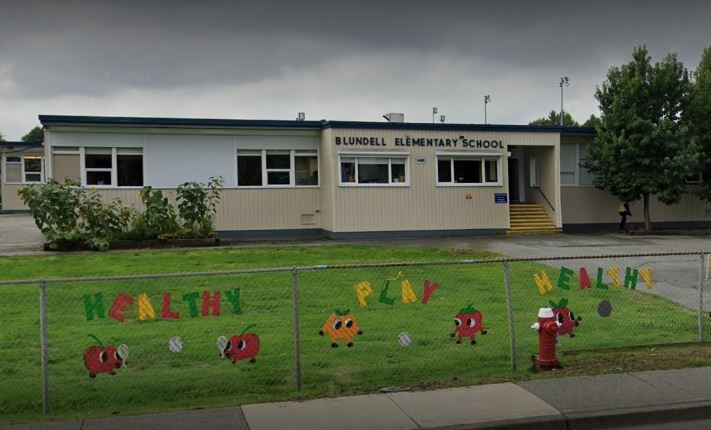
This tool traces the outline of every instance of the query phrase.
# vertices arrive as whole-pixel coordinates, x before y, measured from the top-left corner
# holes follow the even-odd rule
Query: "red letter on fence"
[[[163,319],[179,319],[179,312],[174,312],[170,310],[171,297],[171,293],[164,293],[162,304],[162,308],[161,313]]]
[[[430,282],[429,280],[425,280],[424,283],[424,287],[423,296],[421,302],[423,304],[427,304],[433,292],[438,288],[438,284],[436,283]]]
[[[113,318],[121,322],[123,322],[125,319],[124,315],[122,314],[134,301],[132,297],[122,292],[116,297],[116,298],[108,314]]]
[[[588,273],[584,267],[579,268],[579,275],[580,289],[592,288]]]
[[[211,300],[209,291],[203,291],[202,298],[202,316],[208,316],[211,308],[212,310],[212,316],[220,316],[220,291],[215,291],[213,297]]]

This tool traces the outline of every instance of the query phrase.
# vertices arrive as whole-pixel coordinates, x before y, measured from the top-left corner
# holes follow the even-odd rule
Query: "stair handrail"
[[[541,194],[544,199],[549,206],[553,212],[555,212],[555,208],[549,200],[545,194],[541,189],[540,186],[533,186],[533,188],[537,189]]]

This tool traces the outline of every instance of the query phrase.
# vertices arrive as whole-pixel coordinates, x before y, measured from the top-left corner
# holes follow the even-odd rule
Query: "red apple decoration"
[[[251,362],[255,362],[255,358],[260,348],[260,344],[259,337],[253,333],[247,333],[248,330],[256,324],[251,324],[244,329],[240,335],[232,336],[227,343],[223,352],[225,357],[232,359],[233,364],[240,360],[248,360]]]
[[[476,333],[481,332],[482,336],[488,333],[483,326],[483,317],[480,311],[476,310],[473,306],[473,304],[469,304],[468,306],[461,309],[456,315],[454,319],[455,325],[455,330],[449,335],[453,337],[457,334],[457,343],[461,343],[461,339],[464,337],[470,338],[472,344],[476,344]]]
[[[567,299],[563,298],[557,303],[549,301],[553,310],[557,322],[561,324],[559,328],[558,335],[561,336],[567,334],[571,337],[576,337],[572,330],[579,325],[582,318],[578,316],[576,320],[576,318],[571,310],[567,307],[568,303]]]
[[[93,378],[100,373],[108,373],[115,376],[115,370],[119,368],[124,364],[124,360],[119,353],[114,345],[105,346],[96,336],[90,335],[89,336],[94,338],[99,344],[86,348],[84,352],[84,360],[85,366],[89,372],[89,376]]]

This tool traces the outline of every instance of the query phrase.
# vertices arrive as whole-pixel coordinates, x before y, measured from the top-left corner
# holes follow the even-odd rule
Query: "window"
[[[143,186],[143,164],[142,149],[138,148],[117,148],[116,155],[117,163],[117,181],[119,187],[128,186]]]
[[[501,185],[500,181],[499,170],[500,157],[483,157],[461,156],[439,155],[437,161],[437,183],[440,185],[454,185],[458,184],[467,185]]]
[[[560,177],[561,185],[576,185],[577,151],[577,144],[560,144]]]
[[[592,185],[592,175],[588,170],[580,165],[587,160],[588,148],[589,144],[560,144],[560,181],[562,186],[588,186]]]
[[[42,182],[43,170],[43,165],[41,157],[24,157],[24,182],[33,183],[38,182]]]
[[[408,162],[408,158],[401,156],[381,156],[386,154],[375,154],[371,155],[355,155],[351,156],[347,155],[340,157],[340,185],[366,185],[405,186],[409,185]]]
[[[295,151],[295,185],[300,186],[310,185],[311,186],[318,185],[318,156],[316,152],[312,151]]]
[[[5,182],[10,183],[37,183],[42,182],[44,178],[43,164],[43,158],[39,156],[27,156],[23,157],[15,156],[7,156],[5,159]]]
[[[592,174],[584,167],[580,165],[586,161],[587,161],[587,156],[589,144],[580,144],[579,147],[579,184],[587,186],[593,185],[592,178]]]
[[[318,152],[313,150],[237,150],[237,174],[239,187],[257,187],[264,186],[271,187],[308,186],[318,186]]]
[[[141,148],[84,148],[84,168],[83,172],[85,184],[89,186],[100,186],[139,187],[143,185],[143,160]]]

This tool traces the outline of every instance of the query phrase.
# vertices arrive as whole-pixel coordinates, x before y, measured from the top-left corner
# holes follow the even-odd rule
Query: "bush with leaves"
[[[133,209],[117,201],[110,203],[104,202],[96,190],[89,191],[80,187],[78,182],[68,179],[61,183],[51,180],[43,184],[32,184],[21,189],[18,194],[29,208],[37,226],[46,238],[48,246],[53,249],[85,246],[91,249],[103,250],[108,248],[111,241],[121,237],[125,232],[134,213]]]
[[[184,235],[190,237],[212,237],[214,234],[214,219],[216,214],[217,206],[221,198],[221,193],[225,180],[221,177],[210,177],[207,185],[196,182],[185,182],[177,187],[178,212],[183,224],[182,226]]]
[[[134,219],[132,226],[130,235],[136,239],[152,239],[169,236],[177,233],[179,227],[176,214],[174,208],[160,190],[154,190],[151,186],[146,186],[141,189],[140,195],[145,208],[144,212],[137,215]]]

